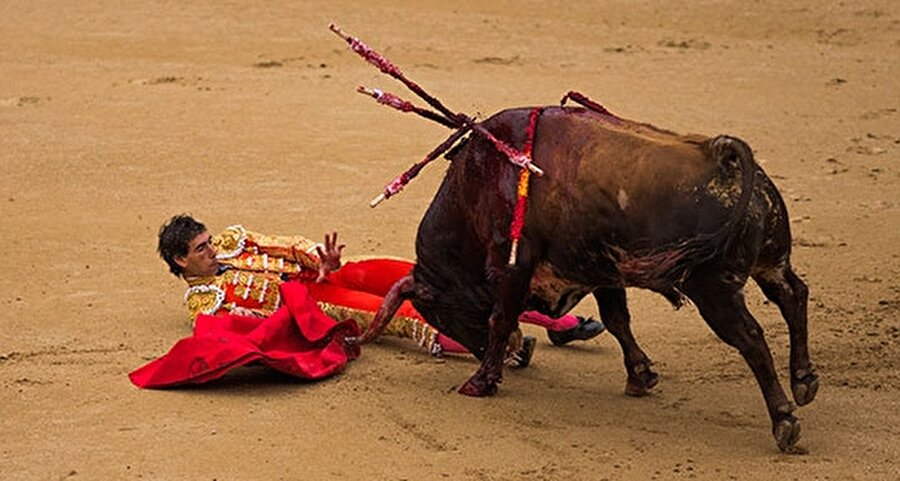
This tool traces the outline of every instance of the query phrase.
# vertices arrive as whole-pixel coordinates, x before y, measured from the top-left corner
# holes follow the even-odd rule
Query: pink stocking
[[[565,315],[555,319],[549,316],[540,313],[536,311],[526,311],[521,314],[519,318],[520,322],[531,324],[543,327],[550,331],[561,332],[576,327],[579,322],[578,317],[571,315]]]

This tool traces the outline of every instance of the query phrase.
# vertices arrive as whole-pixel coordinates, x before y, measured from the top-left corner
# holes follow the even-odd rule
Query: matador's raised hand
[[[337,232],[333,232],[325,235],[324,250],[322,246],[317,246],[316,251],[319,257],[319,266],[318,270],[319,274],[315,282],[320,282],[324,281],[327,274],[339,269],[341,265],[341,253],[345,246],[345,244],[337,245]]]

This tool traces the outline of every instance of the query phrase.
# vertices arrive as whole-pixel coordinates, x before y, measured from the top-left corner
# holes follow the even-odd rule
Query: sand
[[[0,7],[0,232],[8,265],[0,283],[0,479],[272,480],[277,479],[453,480],[786,479],[900,479],[900,378],[898,348],[900,329],[900,3],[889,1],[723,1],[485,2],[373,2],[8,2]],[[795,234],[793,263],[810,286],[810,347],[823,382],[816,402],[799,409],[804,454],[782,455],[774,444],[761,394],[742,358],[713,335],[692,306],[675,312],[660,296],[629,290],[635,335],[656,364],[661,383],[648,398],[627,398],[621,350],[609,334],[572,347],[554,348],[541,331],[533,366],[508,372],[496,398],[471,400],[454,391],[478,366],[466,356],[435,359],[400,339],[380,339],[335,379],[305,384],[254,367],[202,388],[147,392],[131,386],[126,373],[163,353],[188,331],[181,281],[169,275],[155,253],[156,228],[172,214],[189,211],[215,229],[239,222],[259,231],[320,237],[329,229],[338,229],[350,255],[414,256],[415,228],[447,165],[442,160],[429,167],[404,193],[372,211],[365,205],[387,182],[445,138],[445,128],[377,106],[353,91],[358,83],[408,94],[359,59],[325,28],[332,21],[370,42],[453,109],[486,116],[505,107],[553,104],[568,90],[580,90],[620,115],[684,133],[731,134],[747,140],[787,201]],[[776,309],[749,284],[748,303],[764,328],[783,382],[787,378],[787,330]],[[596,305],[586,300],[575,312],[596,315]]]

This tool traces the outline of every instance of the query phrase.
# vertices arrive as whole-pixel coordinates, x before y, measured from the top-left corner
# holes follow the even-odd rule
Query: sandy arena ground
[[[900,3],[893,1],[692,1],[512,2],[373,1],[365,2],[120,2],[4,2],[0,7],[0,231],[9,266],[0,283],[0,479],[7,480],[328,480],[385,480],[900,479],[900,341]],[[473,400],[453,392],[478,366],[471,358],[434,359],[403,340],[382,339],[334,380],[304,384],[252,367],[202,389],[138,391],[125,376],[190,332],[181,301],[184,288],[155,255],[156,228],[172,214],[190,211],[214,229],[238,222],[261,231],[319,237],[328,229],[339,229],[349,256],[379,254],[412,257],[416,225],[441,178],[446,162],[436,162],[399,197],[372,211],[365,204],[388,181],[446,137],[443,127],[389,110],[353,93],[358,83],[407,92],[356,57],[325,27],[331,20],[367,40],[452,108],[484,116],[505,107],[555,103],[569,89],[581,90],[620,115],[683,132],[734,134],[748,141],[788,202],[795,236],[794,265],[810,285],[810,346],[823,382],[817,400],[800,410],[803,455],[778,453],[758,388],[741,357],[714,337],[692,306],[676,312],[659,296],[629,290],[636,336],[655,362],[662,381],[649,398],[626,398],[620,348],[608,334],[581,345],[554,349],[542,333],[533,367],[508,373],[497,397]],[[748,299],[767,335],[783,382],[787,382],[787,330],[775,308],[751,284]],[[580,314],[596,313],[592,300],[577,307]]]

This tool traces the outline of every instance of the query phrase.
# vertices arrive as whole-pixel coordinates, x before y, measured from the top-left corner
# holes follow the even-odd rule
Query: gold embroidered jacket
[[[193,323],[200,313],[213,315],[230,312],[236,307],[251,309],[265,316],[275,311],[280,304],[279,284],[287,279],[312,280],[318,275],[319,258],[315,253],[318,244],[302,236],[270,236],[250,231],[239,225],[232,225],[212,238],[212,243],[218,252],[216,256],[223,270],[215,276],[186,278],[189,287],[184,297]]]

